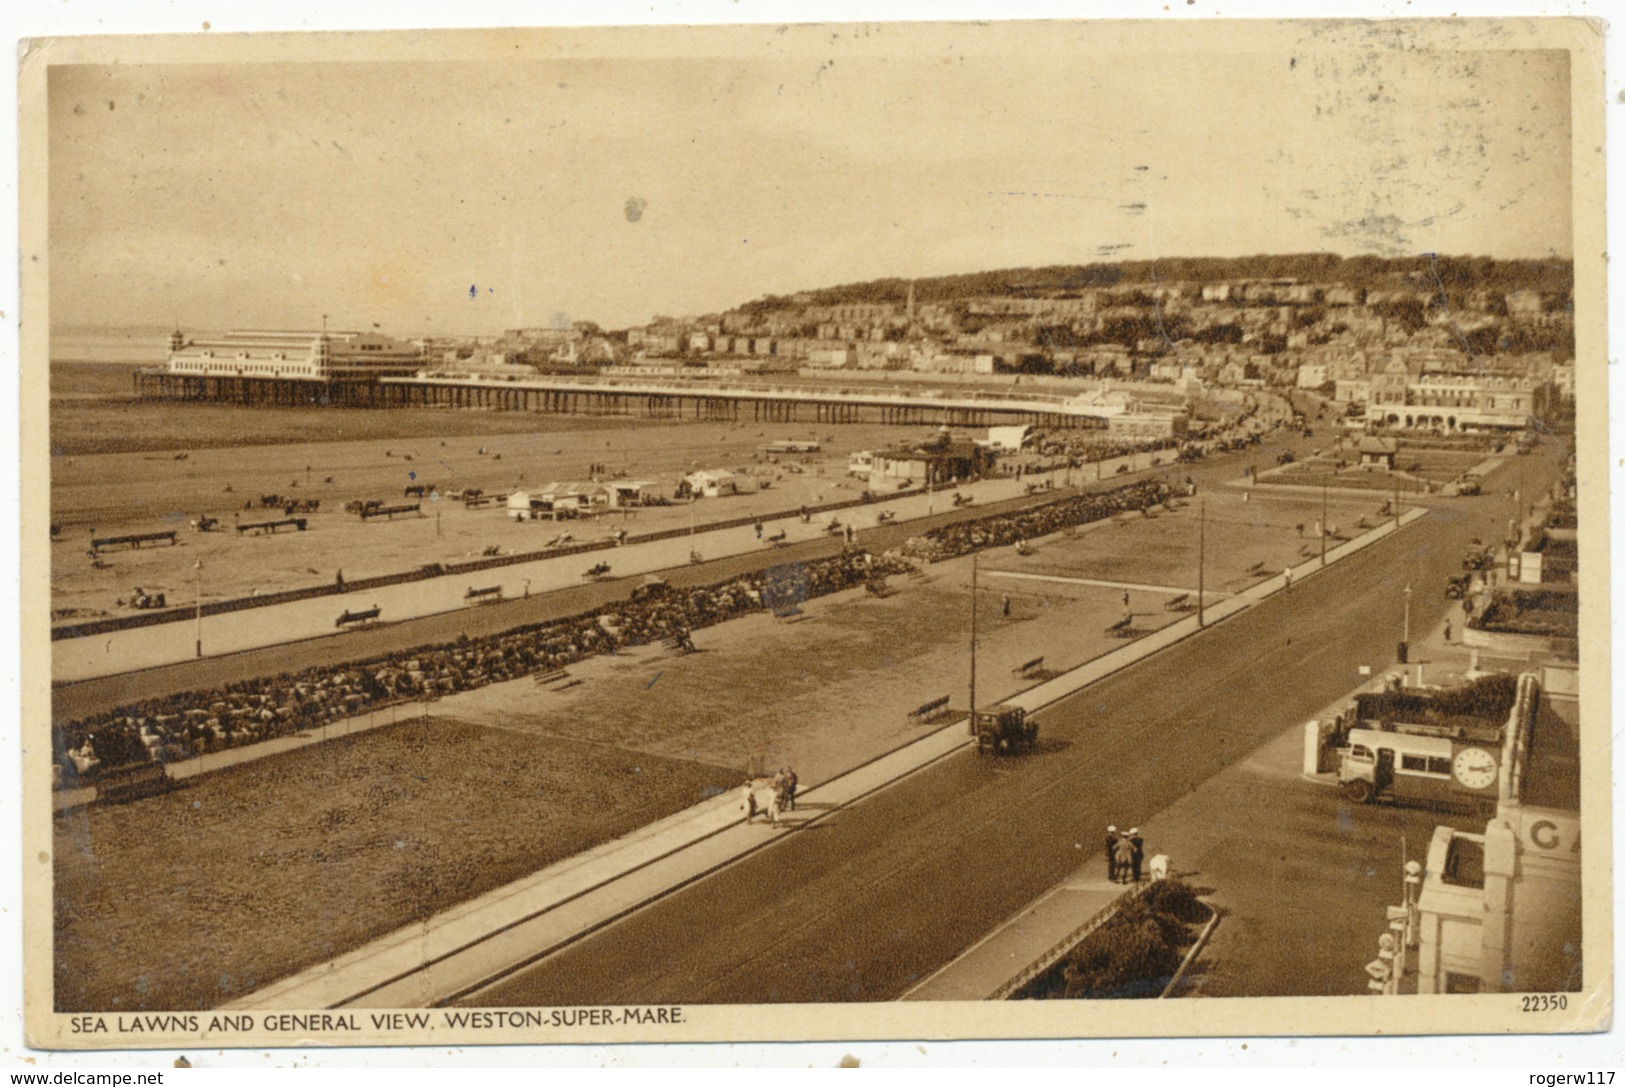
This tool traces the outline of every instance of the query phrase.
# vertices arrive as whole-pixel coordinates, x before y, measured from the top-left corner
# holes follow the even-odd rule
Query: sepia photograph
[[[27,1042],[44,1049],[1590,1032],[1612,1023],[1609,532],[1601,34],[1585,19],[843,23],[33,38],[20,46],[22,267],[22,781]]]

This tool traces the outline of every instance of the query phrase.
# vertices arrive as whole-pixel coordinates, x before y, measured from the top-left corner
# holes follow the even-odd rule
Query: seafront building
[[[170,374],[195,376],[280,378],[327,382],[410,374],[421,368],[425,359],[420,345],[376,333],[346,331],[248,330],[229,332],[218,338],[187,339],[178,330],[171,335],[167,369]]]
[[[1578,774],[1578,673],[1570,663],[1552,662],[1524,678],[1501,756],[1499,790],[1494,817],[1478,833],[1439,825],[1431,841],[1417,901],[1418,924],[1417,989],[1418,993],[1567,992],[1579,987],[1582,941],[1580,816]]]

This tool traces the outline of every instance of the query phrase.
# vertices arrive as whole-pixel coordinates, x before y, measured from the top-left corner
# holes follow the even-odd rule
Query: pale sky
[[[725,55],[549,59],[543,49],[519,49],[496,60],[54,66],[49,81],[50,267],[52,326],[178,323],[184,328],[335,326],[474,333],[581,318],[617,328],[659,315],[711,312],[761,296],[885,276],[914,277],[1094,260],[1311,251],[1571,257],[1568,65],[1565,52],[1423,52],[1332,34],[1253,52],[1057,48],[1051,34],[1012,50],[1008,32],[990,49],[971,26],[922,50],[897,26],[857,47],[815,27],[790,31],[791,48],[736,49]]]

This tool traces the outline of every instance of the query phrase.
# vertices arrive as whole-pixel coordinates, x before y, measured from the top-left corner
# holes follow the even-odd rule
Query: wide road
[[[871,1001],[893,999],[1097,854],[1106,824],[1141,821],[1363,682],[1357,668],[1392,666],[1410,584],[1413,631],[1436,625],[1447,610],[1442,590],[1471,537],[1501,538],[1511,505],[1496,493],[1519,479],[1516,456],[1491,480],[1486,497],[1439,502],[1425,519],[1201,635],[1118,674],[1042,714],[1042,750],[1027,757],[994,760],[966,753],[929,768],[859,805],[685,888],[475,994],[465,1002],[487,1006]],[[1526,493],[1537,494],[1555,479],[1557,462],[1549,446],[1521,460]]]

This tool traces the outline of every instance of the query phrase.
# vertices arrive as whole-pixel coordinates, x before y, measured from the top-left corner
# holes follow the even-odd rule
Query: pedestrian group
[[[1115,824],[1106,828],[1105,851],[1109,881],[1120,883],[1141,883],[1144,853],[1144,842],[1137,827],[1121,831]]]

